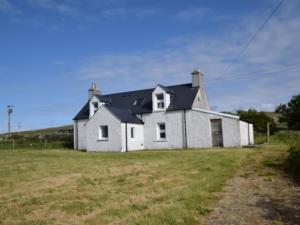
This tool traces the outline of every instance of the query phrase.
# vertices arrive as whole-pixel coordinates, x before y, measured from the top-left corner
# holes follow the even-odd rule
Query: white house
[[[199,69],[192,72],[192,83],[169,86],[158,85],[154,88],[106,95],[104,95],[97,89],[95,83],[89,91],[89,97],[87,102],[74,119],[74,148],[77,149],[91,151],[120,151],[124,152],[129,151],[147,149],[203,148],[220,147],[238,147],[246,145],[253,144],[253,125],[240,121],[238,116],[211,111],[208,102],[204,87],[204,76]]]

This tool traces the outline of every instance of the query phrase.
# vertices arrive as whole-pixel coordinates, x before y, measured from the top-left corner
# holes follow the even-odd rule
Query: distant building
[[[204,74],[199,70],[192,71],[192,83],[169,86],[158,85],[154,88],[114,94],[104,95],[97,89],[96,84],[88,91],[89,95],[87,102],[74,119],[74,148],[77,149],[91,151],[122,151],[120,152],[147,149],[201,148],[222,147],[239,147],[245,145],[253,144],[253,125],[240,121],[238,116],[211,111],[208,102],[204,86]]]

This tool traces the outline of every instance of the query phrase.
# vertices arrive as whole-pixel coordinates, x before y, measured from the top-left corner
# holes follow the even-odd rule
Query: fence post
[[[12,150],[16,149],[15,148],[15,142],[13,138],[12,140]]]
[[[267,141],[269,144],[270,136],[270,124],[268,121],[267,126]]]

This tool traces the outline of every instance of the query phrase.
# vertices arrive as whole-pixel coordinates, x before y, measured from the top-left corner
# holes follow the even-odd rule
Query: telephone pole
[[[7,105],[8,113],[8,134],[10,138],[11,134],[11,115],[13,112],[13,107],[15,106],[11,105]]]

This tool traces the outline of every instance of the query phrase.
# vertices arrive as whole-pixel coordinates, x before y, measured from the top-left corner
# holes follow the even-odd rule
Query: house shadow
[[[267,196],[264,196],[255,204],[262,209],[262,213],[263,217],[267,220],[273,221],[280,222],[287,225],[300,225],[300,194],[291,190],[289,190],[284,198]],[[299,180],[295,180],[298,184],[299,186]]]

